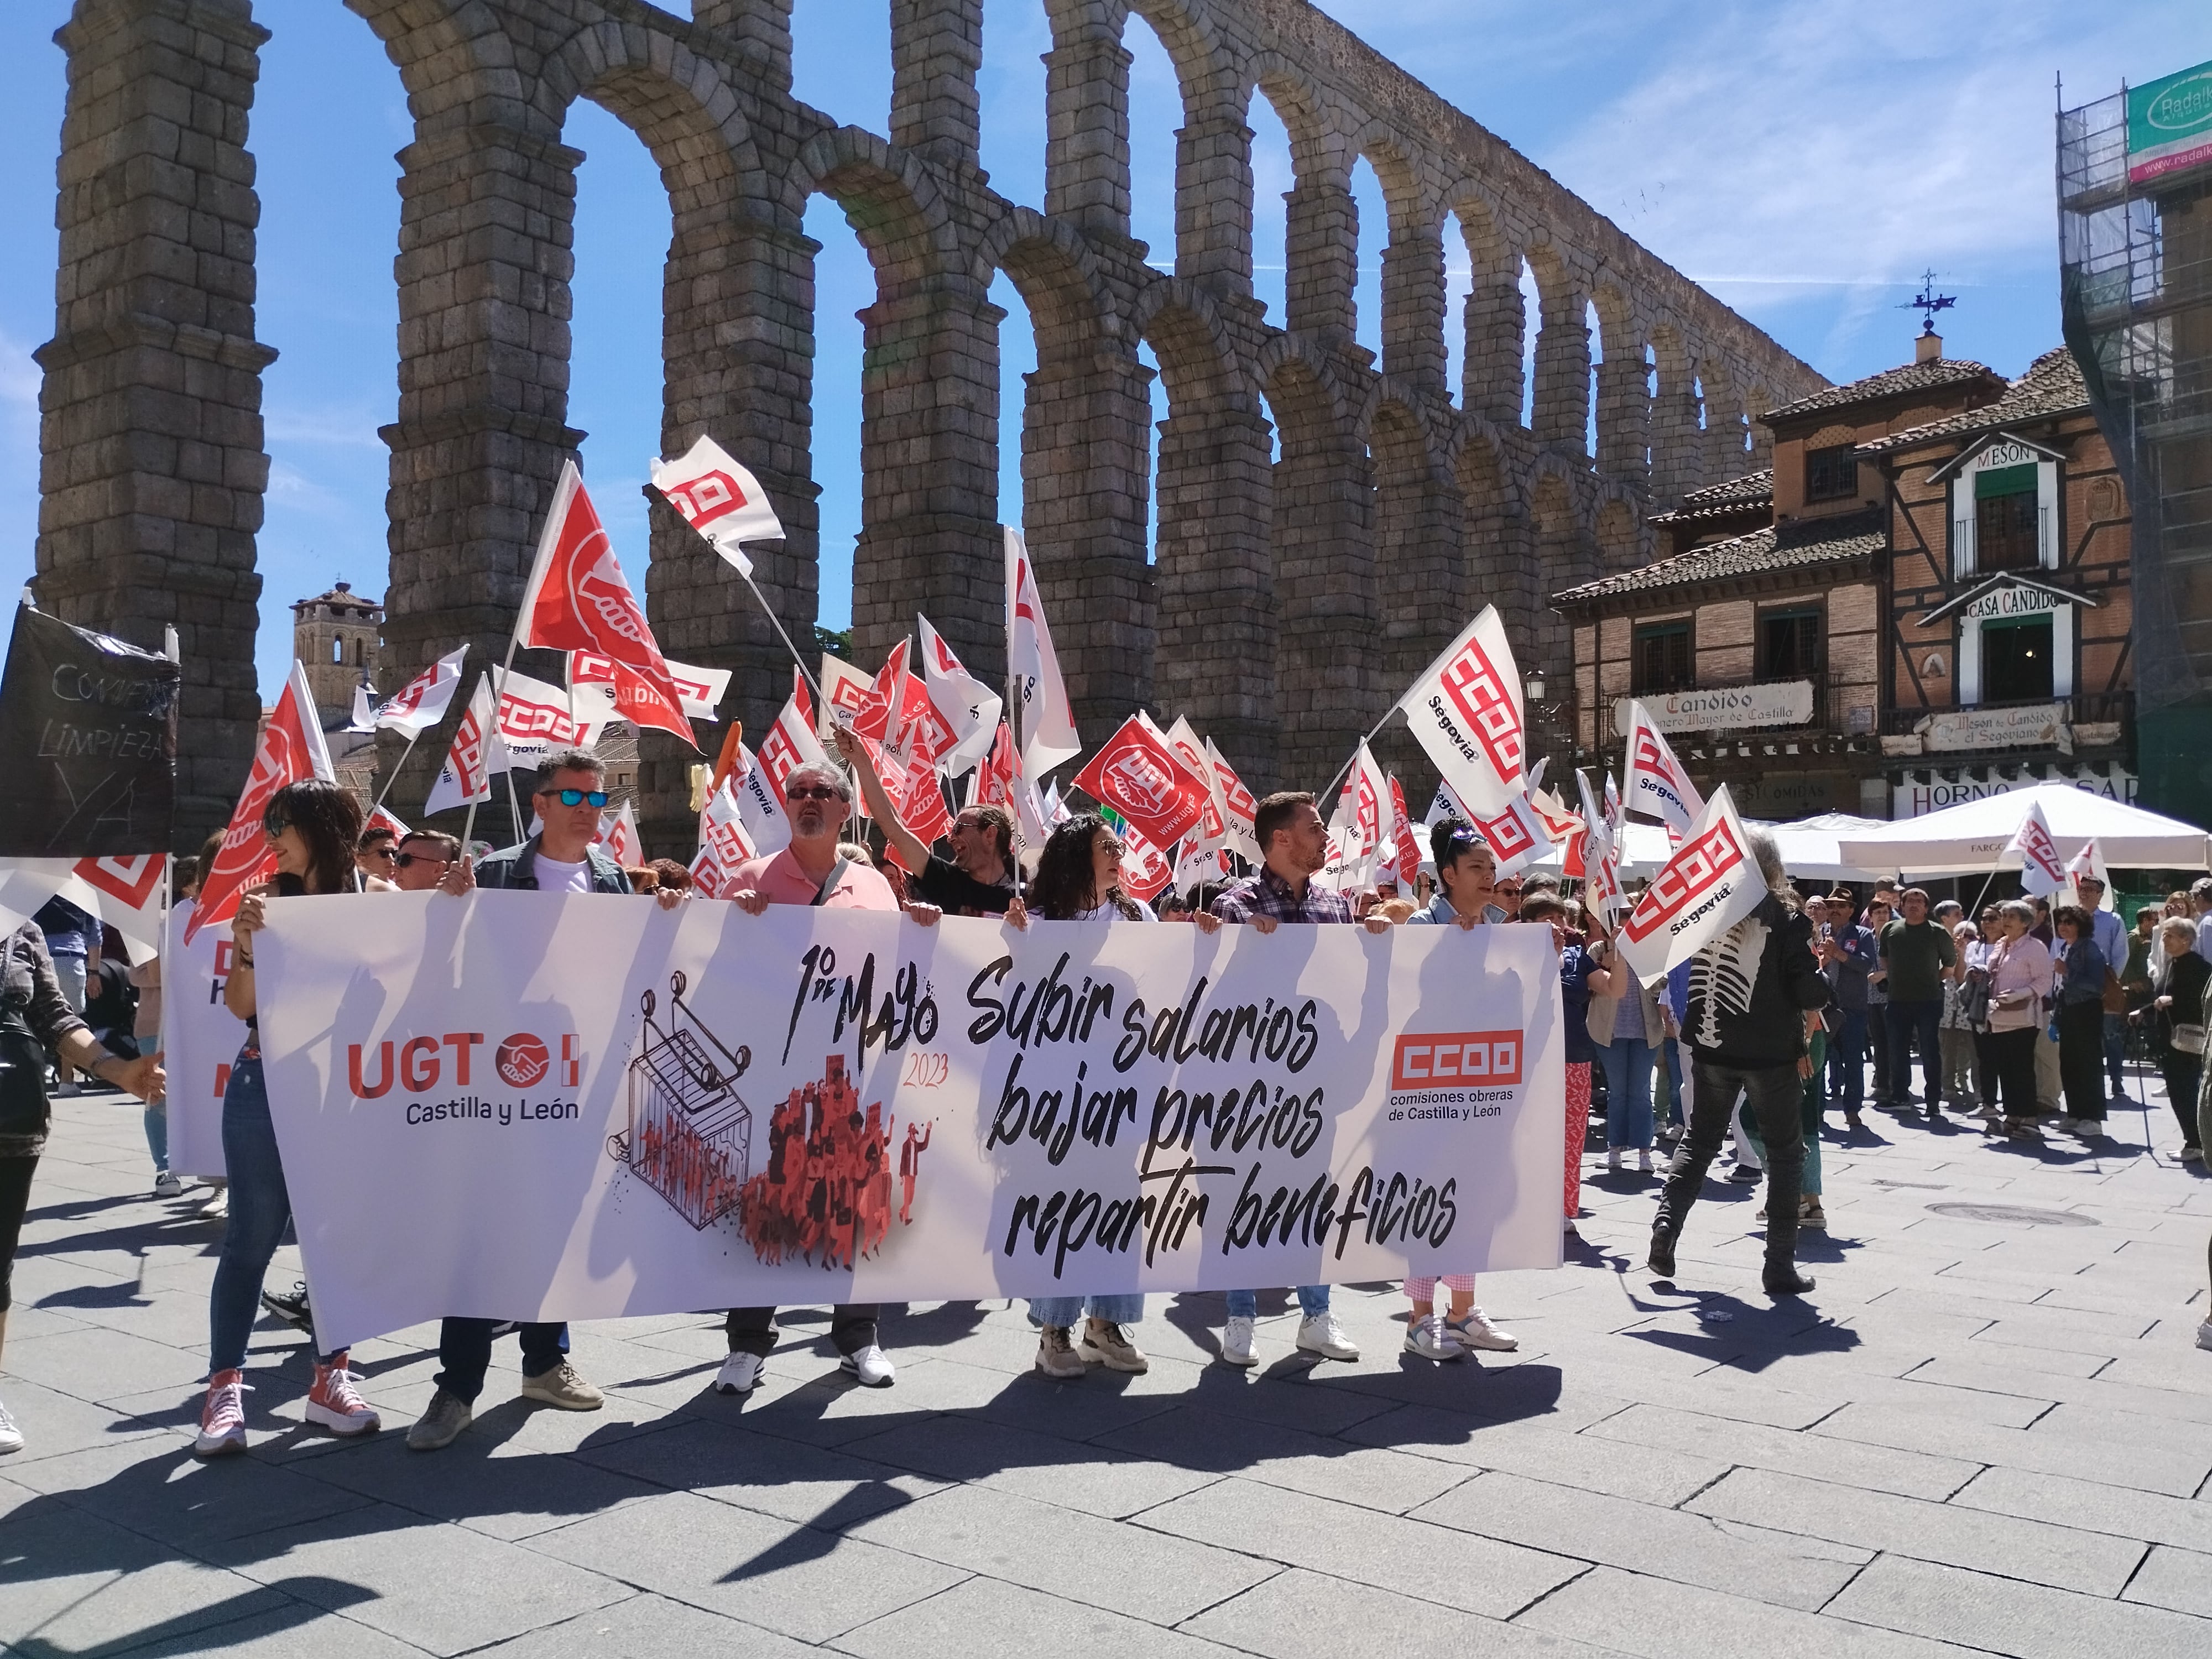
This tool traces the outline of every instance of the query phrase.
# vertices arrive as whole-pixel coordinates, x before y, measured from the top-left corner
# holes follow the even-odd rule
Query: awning
[[[2003,854],[2033,802],[2039,805],[2060,855],[2069,859],[2092,838],[2098,841],[2107,866],[2133,868],[2212,869],[2212,843],[2203,829],[2063,783],[2045,783],[1969,801],[1929,814],[1838,835],[1838,856],[1863,868],[1920,878],[1976,874],[2021,867],[2020,855]]]

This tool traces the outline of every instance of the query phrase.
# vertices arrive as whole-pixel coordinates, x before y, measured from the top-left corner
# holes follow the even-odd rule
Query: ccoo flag
[[[1704,813],[1705,803],[1640,700],[1632,702],[1632,722],[1626,742],[1626,808],[1661,819],[1678,843]]]
[[[1020,532],[1006,526],[1005,538],[1007,588],[1007,630],[1009,669],[1018,714],[1018,738],[1026,775],[1034,781],[1080,751],[1080,742],[1045,617],[1033,566]]]
[[[741,543],[781,540],[786,534],[765,491],[754,477],[709,437],[702,435],[685,454],[674,460],[658,459],[650,464],[652,483],[679,515],[742,575],[750,578],[754,568]]]
[[[1759,906],[1769,891],[1726,785],[1721,786],[1680,846],[1661,869],[1620,927],[1617,948],[1623,961],[1644,981],[1656,980],[1692,957]]]
[[[1522,686],[1501,619],[1494,606],[1486,606],[1446,651],[1411,686],[1398,703],[1423,747],[1463,802],[1476,811],[1492,814],[1502,811],[1524,790],[1525,754]]]

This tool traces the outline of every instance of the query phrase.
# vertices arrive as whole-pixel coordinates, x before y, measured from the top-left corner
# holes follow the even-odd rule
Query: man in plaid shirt
[[[1224,922],[1249,923],[1264,935],[1285,923],[1350,923],[1355,919],[1343,895],[1313,886],[1310,878],[1328,863],[1328,831],[1310,793],[1282,791],[1261,800],[1255,814],[1254,832],[1265,860],[1260,872],[1220,895],[1211,908]],[[1297,1286],[1302,1318],[1297,1339],[1299,1349],[1321,1357],[1354,1361],[1360,1352],[1330,1311],[1328,1285]],[[1248,1368],[1258,1363],[1253,1346],[1257,1293],[1249,1290],[1229,1291],[1222,1358],[1231,1364]],[[1379,915],[1364,923],[1370,933],[1387,933],[1392,924]]]

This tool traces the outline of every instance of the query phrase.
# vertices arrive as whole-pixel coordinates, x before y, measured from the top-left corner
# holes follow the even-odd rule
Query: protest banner
[[[232,1067],[248,1029],[224,1006],[223,991],[230,967],[233,937],[228,927],[191,929],[191,902],[186,899],[170,908],[162,955],[162,1045],[165,1054],[170,1168],[180,1176],[215,1179],[227,1175],[222,1138],[222,1098]]]
[[[0,682],[0,768],[9,781],[9,809],[0,816],[0,858],[50,859],[167,852],[171,836],[179,666],[170,659],[66,623],[25,604],[19,606]]]
[[[694,902],[672,912],[617,896],[485,892],[278,899],[259,938],[262,1045],[272,1110],[324,1348],[448,1315],[571,1321],[732,1305],[1237,1288],[1558,1265],[1565,1041],[1556,961],[1547,929],[1227,929],[944,919],[929,929],[893,913]],[[912,1185],[892,1173],[928,1125]]]

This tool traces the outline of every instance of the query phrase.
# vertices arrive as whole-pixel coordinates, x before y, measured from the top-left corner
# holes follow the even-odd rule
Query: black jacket
[[[1810,920],[1770,892],[1755,910],[1692,958],[1684,1036],[1706,1062],[1742,1070],[1762,1070],[1795,1063],[1806,1051],[1803,1014],[1828,1004],[1832,991],[1811,951]]]

